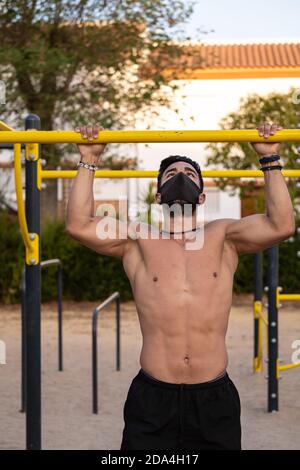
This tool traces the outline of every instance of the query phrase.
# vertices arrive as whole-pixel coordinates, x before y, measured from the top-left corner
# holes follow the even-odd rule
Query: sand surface
[[[106,308],[99,320],[99,415],[92,415],[91,374],[91,318],[95,302],[80,303],[64,302],[64,372],[57,372],[57,334],[56,303],[43,304],[42,317],[42,440],[44,449],[119,449],[123,430],[123,407],[131,381],[140,369],[139,357],[142,343],[138,319],[134,302],[123,303],[121,314],[121,370],[116,372],[115,349],[115,316],[113,308]],[[267,414],[267,398],[266,363],[262,374],[252,375],[253,334],[252,296],[240,296],[234,298],[227,337],[229,360],[228,372],[239,390],[242,406],[242,423],[243,435],[242,444],[244,449],[300,449],[300,368],[283,372],[279,385],[279,400],[280,412]],[[7,365],[0,365],[0,449],[25,449],[25,416],[20,411],[20,362],[21,356],[20,343],[20,305],[6,306],[0,305],[0,340],[5,341],[7,352]],[[300,305],[296,303],[285,303],[284,308],[280,309],[280,357],[285,363],[291,361],[292,342],[300,337]]]

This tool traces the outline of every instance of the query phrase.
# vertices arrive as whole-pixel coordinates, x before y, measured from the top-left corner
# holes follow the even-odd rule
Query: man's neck
[[[178,233],[182,233],[195,231],[197,228],[197,221],[196,214],[193,215],[188,217],[176,217],[168,218],[164,219],[163,225],[162,227],[162,231],[165,232],[173,234]]]

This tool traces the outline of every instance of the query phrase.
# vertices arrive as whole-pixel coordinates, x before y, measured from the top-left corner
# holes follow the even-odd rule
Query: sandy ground
[[[139,356],[141,345],[141,335],[134,303],[130,302],[122,305],[121,320],[121,371],[115,371],[115,316],[112,308],[106,309],[99,321],[99,331],[101,339],[99,346],[99,415],[92,415],[91,388],[91,315],[95,304],[64,302],[64,372],[57,372],[57,336],[56,303],[44,304],[42,314],[42,421],[43,431],[42,440],[44,449],[119,449],[123,430],[123,407],[131,381],[140,369]],[[300,449],[300,368],[284,372],[280,385],[280,412],[267,414],[267,383],[264,377],[266,373],[253,375],[252,366],[253,337],[251,295],[234,298],[227,338],[229,357],[228,372],[239,390],[242,404],[243,449]],[[0,339],[6,342],[8,364],[0,366],[0,449],[25,449],[25,415],[19,412],[20,406],[20,306],[0,306]],[[292,341],[300,338],[300,305],[288,303],[280,311],[280,357],[286,362],[290,362]]]

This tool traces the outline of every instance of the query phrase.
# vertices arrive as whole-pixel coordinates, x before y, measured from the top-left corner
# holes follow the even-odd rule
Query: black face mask
[[[186,203],[193,204],[198,204],[198,198],[202,190],[186,175],[182,171],[165,182],[161,187],[159,191],[161,195],[161,204],[165,203],[171,205],[177,200],[181,200]]]

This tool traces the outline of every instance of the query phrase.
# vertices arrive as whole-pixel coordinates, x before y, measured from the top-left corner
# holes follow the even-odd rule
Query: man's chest
[[[220,273],[222,269],[224,250],[224,244],[220,243],[204,243],[201,249],[195,250],[187,250],[182,241],[172,240],[159,240],[153,243],[141,243],[140,247],[145,267],[149,275],[157,276],[159,275],[172,282],[172,280],[181,280],[196,281],[204,277],[208,278],[216,279]]]

